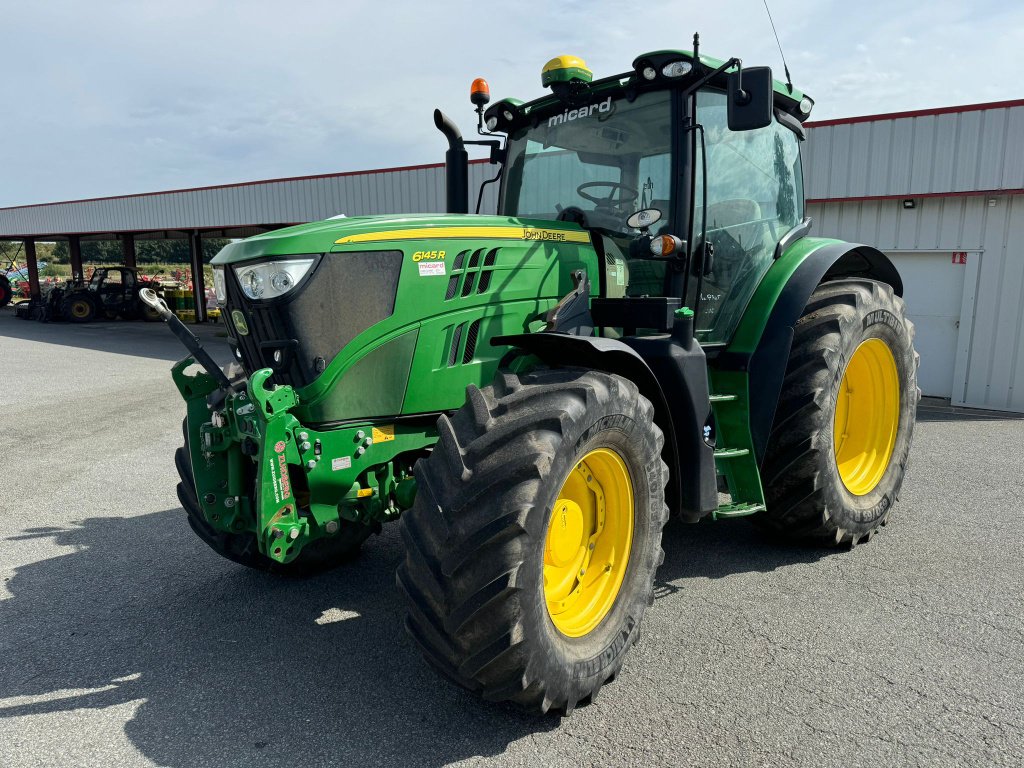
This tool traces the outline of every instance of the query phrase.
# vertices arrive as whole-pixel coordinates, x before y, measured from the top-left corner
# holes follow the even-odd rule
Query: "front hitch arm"
[[[177,318],[164,301],[151,288],[144,288],[138,292],[141,300],[157,312],[161,318],[166,322],[169,328],[188,350],[191,355],[216,381],[221,388],[226,390],[230,388],[230,381],[221,368],[203,347],[199,339]]]
[[[257,472],[257,488],[256,505],[259,545],[262,552],[272,560],[283,563],[293,560],[307,541],[310,532],[309,521],[299,514],[298,504],[291,482],[290,466],[301,465],[301,459],[295,437],[298,421],[288,412],[299,402],[291,386],[279,386],[268,389],[266,385],[273,374],[272,369],[262,369],[253,373],[248,382],[247,391],[253,414],[260,421],[261,447]],[[246,409],[243,405],[236,413]]]

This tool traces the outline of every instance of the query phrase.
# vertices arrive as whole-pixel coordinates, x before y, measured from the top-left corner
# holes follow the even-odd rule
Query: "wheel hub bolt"
[[[356,434],[355,433],[355,438],[356,442],[362,441],[365,436],[365,432],[362,430],[358,430]]]
[[[315,468],[316,466],[316,461],[313,459],[311,459],[306,462],[306,465],[307,469],[311,470]]]
[[[301,451],[307,451],[311,448],[311,444],[307,441],[305,441],[301,443],[300,448]]]
[[[308,433],[304,431],[303,431],[298,434],[299,441],[307,441],[308,439]]]
[[[333,534],[337,532],[339,528],[339,525],[337,521],[330,521],[325,525],[325,529],[328,534]]]

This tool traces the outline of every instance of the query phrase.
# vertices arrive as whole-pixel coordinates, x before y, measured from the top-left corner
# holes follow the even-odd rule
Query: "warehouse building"
[[[804,171],[808,213],[814,220],[813,233],[874,245],[891,255],[903,276],[909,312],[917,327],[916,345],[922,356],[920,383],[925,395],[948,398],[952,404],[1024,413],[1024,100],[812,122],[804,149]],[[443,167],[432,165],[304,177],[0,209],[0,239],[24,240],[30,267],[34,267],[33,242],[67,238],[74,268],[81,271],[80,244],[83,239],[120,239],[126,264],[132,265],[136,238],[188,237],[196,275],[202,236],[238,237],[273,228],[335,216],[439,211],[444,205]],[[495,168],[482,161],[470,165],[471,190],[493,175]],[[482,199],[482,212],[494,211],[493,184]],[[201,279],[195,291],[202,296]]]
[[[1024,107],[1024,100],[818,122],[810,129],[804,159],[809,214],[814,220],[814,232],[874,245],[891,256],[903,277],[908,308],[917,330],[916,347],[921,355],[920,386],[926,395],[949,398],[953,405],[1024,412]]]

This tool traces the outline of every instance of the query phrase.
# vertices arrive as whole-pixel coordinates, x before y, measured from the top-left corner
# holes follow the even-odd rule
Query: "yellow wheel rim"
[[[834,447],[836,464],[842,481],[849,492],[859,496],[867,494],[877,486],[889,465],[897,434],[900,413],[899,378],[895,359],[888,345],[880,339],[874,338],[861,343],[850,360],[844,373],[837,400],[834,424]]]
[[[604,618],[614,605],[624,578],[632,545],[634,522],[634,503],[632,483],[625,463],[618,453],[602,448],[587,453],[570,472],[558,494],[549,523],[546,539],[543,580],[546,605],[553,623],[561,633],[570,637],[581,637],[592,631]]]
[[[72,303],[71,308],[71,312],[74,317],[81,318],[88,316],[90,308],[87,302],[81,301]]]

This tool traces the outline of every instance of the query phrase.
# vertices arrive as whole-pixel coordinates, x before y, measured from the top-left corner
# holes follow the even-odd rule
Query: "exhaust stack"
[[[435,126],[447,137],[449,148],[445,155],[446,179],[446,205],[448,213],[468,213],[468,154],[461,133],[456,125],[437,108],[434,112]]]

